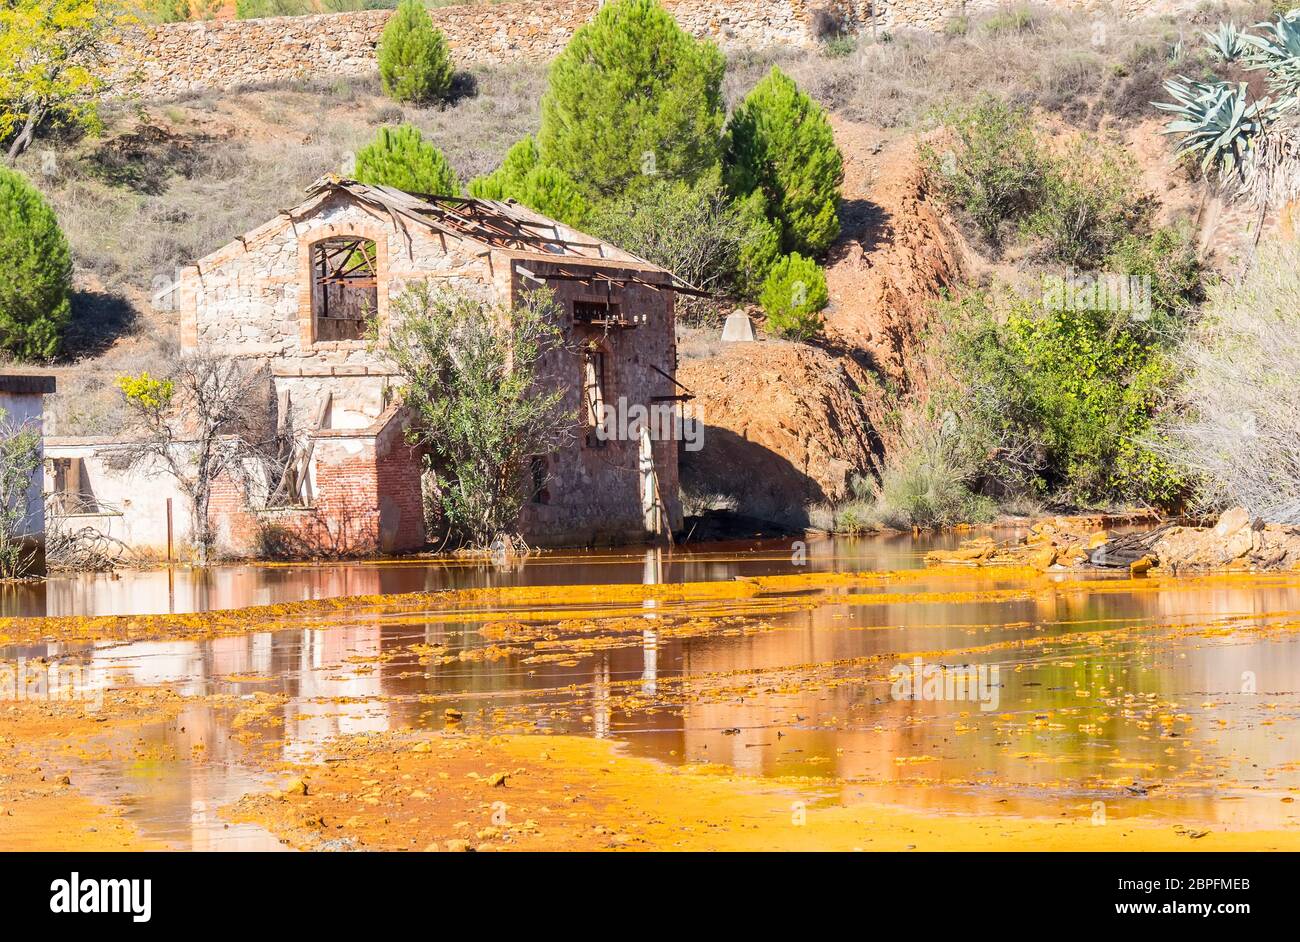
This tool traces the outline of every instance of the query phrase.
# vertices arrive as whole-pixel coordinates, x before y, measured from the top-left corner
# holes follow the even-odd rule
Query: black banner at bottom
[[[363,929],[370,932],[421,907],[452,907],[464,930],[481,918],[485,929],[552,927],[560,913],[610,919],[605,925],[616,932],[635,911],[644,925],[690,911],[692,928],[718,921],[734,931],[749,925],[764,929],[775,916],[862,919],[864,926],[919,930],[928,918],[954,929],[953,920],[1045,919],[1035,931],[1103,924],[1183,927],[1194,921],[1228,931],[1260,917],[1281,918],[1294,898],[1289,854],[975,854],[729,855],[620,854],[612,855],[472,854],[407,854],[225,855],[11,854],[0,857],[7,929],[47,922],[51,928],[145,931],[157,929]]]

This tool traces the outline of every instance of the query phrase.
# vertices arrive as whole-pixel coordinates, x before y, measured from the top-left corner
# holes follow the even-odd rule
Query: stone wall
[[[195,91],[322,76],[363,76],[375,72],[375,47],[391,11],[380,10],[310,16],[186,23],[137,28],[111,50],[108,76],[117,92],[133,90],[150,99]],[[953,14],[990,11],[1005,4],[992,0],[662,0],[686,30],[698,36],[709,36],[725,48],[812,44],[816,39],[820,11],[827,11],[851,30],[917,28],[938,31]],[[525,2],[443,7],[430,11],[435,23],[447,36],[458,65],[550,60],[567,42],[575,29],[593,16],[602,0],[529,0]],[[1167,9],[1181,0],[1050,0],[1049,5],[1069,9],[1127,14]]]

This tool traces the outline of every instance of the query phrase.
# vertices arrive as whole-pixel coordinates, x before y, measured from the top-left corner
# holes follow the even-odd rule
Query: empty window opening
[[[532,492],[531,502],[538,504],[547,504],[551,501],[548,487],[549,477],[547,467],[547,458],[543,455],[533,455],[529,457]]]
[[[314,336],[317,341],[355,341],[364,339],[368,328],[377,311],[378,293],[377,255],[375,241],[354,237],[341,237],[323,240],[312,246],[312,304],[314,323]]]
[[[85,474],[83,460],[78,457],[57,457],[50,459],[52,475],[51,498],[51,508],[56,512],[66,514],[80,514],[95,513],[98,509],[89,481]]]
[[[587,444],[593,447],[599,447],[605,443],[597,433],[601,426],[603,419],[605,400],[605,356],[602,351],[588,350],[583,353],[583,406],[584,422],[588,429]]]

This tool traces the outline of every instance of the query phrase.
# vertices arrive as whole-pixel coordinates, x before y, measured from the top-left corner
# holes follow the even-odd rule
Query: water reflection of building
[[[288,706],[285,721],[285,758],[299,760],[315,757],[323,744],[336,735],[384,732],[390,727],[390,708],[385,701],[379,657],[381,653],[381,630],[378,624],[305,630],[300,631],[301,644],[299,654],[297,695]]]

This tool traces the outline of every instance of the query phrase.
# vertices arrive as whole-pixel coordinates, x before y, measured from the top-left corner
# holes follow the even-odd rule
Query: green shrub
[[[1084,135],[1074,141],[1065,154],[1051,161],[1044,177],[1037,205],[1022,224],[1023,234],[1040,239],[1045,255],[1075,267],[1090,268],[1100,263],[1125,236],[1146,225],[1150,211],[1149,203],[1138,192],[1139,173],[1135,161],[1120,144]]]
[[[1047,161],[1040,150],[1027,111],[1003,103],[987,94],[971,105],[951,107],[938,115],[952,137],[951,144],[942,153],[929,144],[921,147],[921,157],[930,179],[936,183],[941,198],[966,212],[983,235],[993,245],[1001,245],[1005,225],[1021,218],[1035,205],[1042,190]]]
[[[418,128],[408,124],[395,127],[381,127],[372,142],[356,154],[355,177],[361,183],[385,185],[412,193],[434,195],[460,195],[461,189],[460,182],[454,170],[438,148],[424,140]]]
[[[1001,298],[975,291],[960,302],[947,304],[943,314],[948,324],[946,362],[952,367],[955,393],[953,403],[966,452],[982,462],[985,477],[1003,490],[1044,493],[1083,504],[1131,501],[1168,505],[1183,487],[1179,473],[1145,444],[1173,383],[1169,357],[1163,348],[1148,341],[1142,328],[1123,311],[1097,310],[1068,305],[1047,307],[1023,298]]]
[[[813,259],[795,253],[782,257],[773,265],[764,283],[761,295],[761,303],[767,318],[766,330],[788,339],[806,340],[816,335],[824,323],[819,312],[828,305],[829,298],[824,273]]]
[[[855,36],[843,34],[833,36],[825,41],[823,45],[823,53],[829,58],[844,58],[852,55],[857,49],[859,40]]]
[[[403,0],[386,24],[379,44],[377,56],[382,87],[385,93],[397,101],[429,102],[445,98],[450,88],[453,72],[448,45],[444,34],[434,27],[429,14],[421,0]]]
[[[1146,326],[1149,333],[1175,340],[1189,321],[1189,313],[1204,297],[1202,267],[1193,236],[1186,228],[1163,226],[1146,235],[1132,234],[1123,237],[1116,243],[1103,267],[1122,276],[1137,278],[1150,288],[1151,318]]]
[[[714,44],[688,35],[656,0],[614,0],[578,30],[551,66],[548,89],[544,96],[538,142],[542,163],[565,171],[589,199],[622,193],[638,177],[659,175],[693,182],[718,165],[724,113],[721,88],[725,60]]]
[[[1023,5],[1003,10],[985,20],[982,25],[985,31],[992,34],[1018,32],[1031,28],[1034,22],[1033,12],[1028,6]]]
[[[394,300],[394,328],[385,348],[404,381],[403,399],[419,416],[418,436],[428,449],[440,512],[453,539],[484,548],[498,538],[513,536],[521,508],[534,493],[534,483],[526,473],[531,456],[549,455],[571,439],[575,415],[566,407],[564,390],[544,381],[544,364],[562,350],[561,311],[550,291],[529,292],[512,311],[494,308],[466,295],[436,290],[416,281]]]
[[[758,189],[764,193],[774,218],[780,222],[783,250],[818,256],[827,249],[840,231],[838,208],[844,163],[823,109],[775,66],[735,110],[728,124],[726,160],[730,185],[740,197]]]
[[[959,523],[984,523],[992,520],[996,512],[996,505],[991,499],[974,493],[967,485],[962,472],[950,462],[919,450],[907,450],[883,470],[877,513],[878,518],[888,526],[901,529],[917,527],[923,529],[949,527]]]
[[[589,213],[589,205],[571,179],[558,168],[540,165],[538,152],[533,138],[529,135],[511,148],[501,166],[491,174],[471,181],[469,188],[470,195],[485,199],[514,200],[542,214],[580,229],[586,224]]]
[[[742,236],[736,260],[734,280],[734,287],[739,296],[750,299],[757,299],[770,270],[781,255],[781,232],[778,224],[771,220],[766,197],[761,190],[755,190],[747,196],[735,202]]]
[[[732,200],[715,173],[692,184],[660,179],[640,187],[619,198],[601,203],[592,220],[592,232],[616,245],[666,268],[697,287],[713,293],[735,288],[743,277],[739,269],[759,251],[754,244],[764,236],[754,233],[753,226],[766,226],[769,237],[772,228],[762,216],[756,221]]]
[[[57,353],[70,315],[69,297],[72,267],[68,244],[53,212],[38,190],[19,172],[0,167],[0,283],[0,349],[20,359],[49,359]]]
[[[469,195],[485,199],[503,199],[512,198],[512,192],[518,190],[527,174],[539,165],[540,157],[533,135],[528,135],[512,146],[499,166],[491,173],[471,181],[468,187]]]

